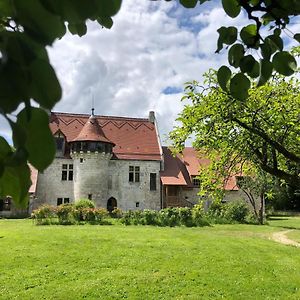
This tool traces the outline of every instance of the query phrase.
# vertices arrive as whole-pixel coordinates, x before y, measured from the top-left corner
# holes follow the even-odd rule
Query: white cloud
[[[49,50],[50,56],[63,87],[64,93],[62,101],[56,106],[54,110],[69,112],[89,113],[92,103],[92,98],[95,99],[96,114],[143,117],[147,116],[149,110],[154,109],[158,115],[160,128],[163,136],[171,129],[175,119],[182,108],[180,101],[181,94],[164,95],[163,91],[168,87],[182,89],[184,82],[195,79],[201,80],[201,75],[210,67],[216,67],[221,59],[225,59],[213,54],[216,43],[216,38],[211,39],[211,44],[215,45],[212,51],[205,51],[208,41],[201,42],[199,35],[192,26],[183,26],[181,21],[184,16],[194,10],[185,10],[175,2],[161,2],[125,0],[121,10],[114,19],[114,25],[111,30],[101,29],[96,23],[88,23],[88,34],[81,38],[67,34],[62,40],[56,42],[53,48]],[[214,21],[209,12],[207,24],[202,30],[208,27],[212,32],[218,28],[213,26]]]

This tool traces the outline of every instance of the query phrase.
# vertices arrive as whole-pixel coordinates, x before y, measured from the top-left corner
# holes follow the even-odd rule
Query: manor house
[[[198,158],[194,148],[186,148],[182,155],[173,156],[168,148],[161,145],[155,114],[151,111],[148,118],[136,118],[105,116],[96,116],[93,111],[91,115],[81,114],[50,112],[50,127],[56,142],[56,156],[52,164],[42,173],[32,169],[31,201],[29,207],[29,212],[43,204],[58,205],[65,203],[71,203],[81,198],[87,198],[93,200],[97,206],[106,208],[110,211],[117,207],[123,210],[148,209],[158,210],[165,207],[186,206],[192,206],[200,200],[197,194],[200,183],[197,177],[200,165],[209,163],[207,159]],[[237,187],[233,176],[225,187],[229,198],[240,198],[241,194]],[[13,213],[13,207],[7,199],[0,203],[0,213],[5,211]]]

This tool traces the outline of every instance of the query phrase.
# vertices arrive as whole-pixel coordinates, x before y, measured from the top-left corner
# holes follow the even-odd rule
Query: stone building
[[[32,169],[31,201],[27,210],[28,214],[42,204],[59,205],[65,203],[71,203],[82,198],[87,198],[93,200],[97,206],[106,208],[110,211],[117,207],[123,210],[150,209],[158,210],[165,207],[186,206],[192,206],[199,201],[198,191],[200,183],[197,177],[200,164],[208,164],[208,160],[198,158],[194,148],[186,148],[181,156],[173,157],[169,149],[161,146],[157,124],[154,112],[150,112],[148,118],[137,118],[102,116],[79,114],[51,112],[50,117],[50,127],[56,142],[56,156],[52,164],[42,173]],[[243,196],[236,186],[235,178],[231,178],[225,188],[227,192],[227,197],[231,199],[239,198]],[[0,204],[0,215],[5,216],[17,213],[10,200],[3,200]]]

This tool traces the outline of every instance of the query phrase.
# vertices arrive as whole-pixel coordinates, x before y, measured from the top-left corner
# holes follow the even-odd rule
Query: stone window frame
[[[156,191],[157,189],[157,173],[150,173],[150,191]]]
[[[73,181],[74,176],[73,169],[73,164],[62,164],[62,168],[61,179],[63,181]]]
[[[139,183],[140,181],[140,166],[136,166],[130,165],[129,168],[129,182],[134,182]]]
[[[62,198],[64,197],[58,197],[57,200],[57,206],[64,204],[69,204],[70,202],[70,198],[66,197]]]

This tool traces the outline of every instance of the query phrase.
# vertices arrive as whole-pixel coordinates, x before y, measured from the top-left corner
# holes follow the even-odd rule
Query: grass
[[[300,249],[279,244],[269,239],[272,233],[284,229],[279,227],[291,225],[300,228],[300,218],[285,220],[270,220],[271,226],[231,225],[222,225],[200,228],[164,228],[145,226],[123,226],[119,225],[109,226],[34,226],[30,220],[0,220],[0,241],[2,256],[0,263],[0,299],[213,299],[300,299]]]

